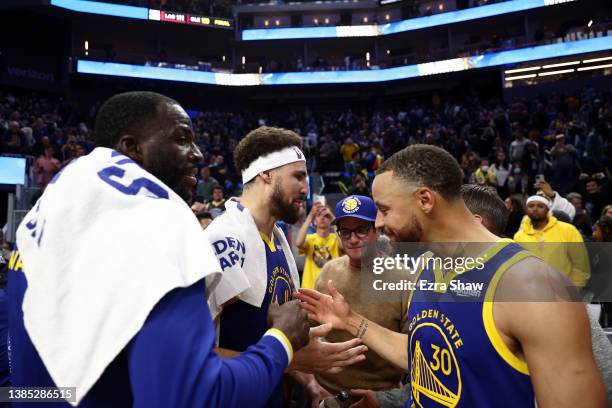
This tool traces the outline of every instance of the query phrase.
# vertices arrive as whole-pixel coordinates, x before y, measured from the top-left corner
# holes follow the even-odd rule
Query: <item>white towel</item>
[[[48,187],[34,208],[26,215],[17,232],[17,242],[28,284],[23,303],[24,322],[26,330],[57,387],[77,387],[77,404],[95,383],[106,368],[141,328],[151,310],[166,293],[178,287],[186,287],[205,277],[213,284],[220,268],[212,249],[203,236],[201,227],[186,203],[168,187],[129,158],[111,149],[97,148],[90,154],[77,160],[64,169]]]
[[[260,307],[264,299],[267,286],[267,269],[265,247],[256,224],[248,209],[243,206],[234,197],[225,203],[226,211],[209,225],[205,231],[208,240],[213,247],[221,265],[223,277],[209,298],[209,306],[214,318],[221,310],[221,306],[229,300],[235,297],[255,307]],[[286,258],[295,287],[299,290],[299,274],[291,250],[283,232],[275,225],[273,234],[278,238]]]

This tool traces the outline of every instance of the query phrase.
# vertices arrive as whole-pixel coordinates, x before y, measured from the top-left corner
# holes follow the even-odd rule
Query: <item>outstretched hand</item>
[[[299,293],[294,294],[295,299],[300,299],[302,308],[308,312],[308,318],[321,324],[330,323],[335,330],[348,330],[348,320],[351,314],[351,310],[349,305],[341,294],[337,290],[330,279],[326,285],[330,295],[323,294],[317,291],[303,288],[299,290]]]
[[[355,338],[345,342],[335,343],[327,342],[319,338],[326,336],[332,329],[332,324],[324,324],[310,329],[310,340],[308,345],[295,354],[294,358],[289,368],[292,370],[297,370],[304,373],[320,373],[324,372],[332,374],[341,372],[345,367],[365,360],[365,353],[369,349],[364,344],[363,346],[360,339]]]

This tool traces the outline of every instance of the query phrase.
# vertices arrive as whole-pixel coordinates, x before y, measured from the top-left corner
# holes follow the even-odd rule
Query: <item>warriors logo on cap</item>
[[[344,200],[342,206],[343,213],[344,212],[350,214],[354,213],[359,210],[360,206],[361,206],[361,202],[358,198],[353,196],[354,197],[349,197]]]

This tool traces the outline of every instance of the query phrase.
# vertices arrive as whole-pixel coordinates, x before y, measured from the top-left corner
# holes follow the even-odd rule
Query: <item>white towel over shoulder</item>
[[[90,154],[75,161],[63,170],[24,219],[17,232],[17,242],[22,258],[28,285],[23,302],[24,325],[50,375],[57,386],[77,386],[77,404],[95,383],[106,368],[141,328],[152,309],[165,294],[176,288],[189,286],[205,277],[213,285],[220,268],[212,249],[202,234],[201,227],[185,202],[168,187],[133,161],[111,149],[97,148]]]
[[[255,307],[260,307],[264,299],[267,285],[267,269],[265,247],[252,215],[234,197],[225,203],[226,211],[209,225],[205,231],[208,240],[213,247],[222,267],[222,278],[214,291],[209,298],[209,305],[214,318],[219,313],[223,304],[235,297]],[[288,243],[282,231],[275,225],[274,232],[286,257],[292,279],[297,290],[299,287],[299,274]]]

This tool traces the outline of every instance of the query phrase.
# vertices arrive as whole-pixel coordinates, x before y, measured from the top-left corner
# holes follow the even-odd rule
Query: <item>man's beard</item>
[[[528,213],[528,216],[532,222],[533,223],[541,222],[547,219],[547,215],[542,216],[538,215],[529,215]]]
[[[421,224],[415,215],[411,215],[411,216],[407,226],[400,231],[396,231],[385,228],[385,232],[389,235],[395,238],[397,242],[421,242],[423,235],[423,229]]]
[[[280,183],[276,183],[269,203],[270,207],[270,212],[273,217],[279,220],[281,220],[289,224],[293,224],[299,220],[300,208],[295,208],[293,205],[293,199],[290,203],[286,203],[283,198],[283,194],[280,187]],[[304,197],[299,197],[300,199],[304,199]]]
[[[146,170],[155,176],[186,202],[189,203],[192,197],[192,191],[188,189],[184,182],[184,178],[185,170],[179,169],[173,161],[168,159],[168,155],[161,152],[153,152],[152,158],[151,162]]]

